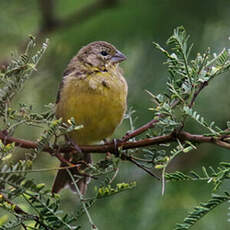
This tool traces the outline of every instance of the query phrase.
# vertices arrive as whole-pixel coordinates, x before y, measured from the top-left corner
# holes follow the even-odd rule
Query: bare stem
[[[84,201],[84,197],[82,193],[80,191],[80,189],[79,189],[77,184],[70,170],[68,169],[66,169],[75,187],[78,194],[83,207],[88,218],[92,230],[98,230],[98,229],[94,223],[87,208],[86,203]]]

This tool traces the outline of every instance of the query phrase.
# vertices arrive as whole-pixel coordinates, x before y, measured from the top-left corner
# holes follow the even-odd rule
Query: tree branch
[[[83,153],[108,153],[106,152],[116,153],[118,147],[124,150],[146,147],[149,146],[162,144],[164,143],[175,142],[177,138],[181,141],[187,140],[196,143],[210,143],[218,145],[218,146],[230,149],[230,143],[224,140],[228,137],[230,138],[230,135],[226,135],[217,137],[193,134],[183,131],[178,132],[180,133],[173,133],[166,135],[149,138],[144,139],[135,141],[124,141],[123,138],[121,140],[117,140],[116,146],[112,143],[97,145],[81,145],[79,146]],[[17,146],[22,148],[31,149],[35,149],[39,146],[36,142],[31,141],[8,136],[2,131],[0,133],[0,139],[6,144],[13,143]],[[60,153],[72,152],[73,154],[77,150],[71,146],[62,146],[58,149]],[[45,147],[43,150],[44,152],[55,153],[57,152],[57,148]]]
[[[124,156],[125,158],[125,160],[127,160],[133,163],[138,167],[142,169],[153,177],[157,179],[158,180],[162,179],[160,177],[156,175],[145,167],[139,163],[135,160],[134,160],[132,156]]]
[[[60,29],[65,29],[73,26],[76,25],[76,26],[86,21],[90,18],[100,13],[101,13],[102,10],[107,8],[111,8],[117,5],[119,1],[117,0],[96,0],[92,3],[84,7],[85,8],[78,9],[72,14],[66,17],[61,19],[56,16],[55,9],[55,4],[53,0],[38,0],[38,4],[41,12],[41,20],[42,22],[40,26],[40,29],[36,32],[34,34],[37,40],[41,40],[44,36],[47,36],[47,34],[54,32]],[[0,62],[0,70],[4,70],[9,63],[9,60],[1,59]],[[27,41],[21,44],[19,48],[21,50],[25,49],[25,47],[27,43]]]
[[[38,2],[41,14],[41,18],[42,22],[40,26],[40,31],[48,31],[52,30],[56,27],[57,23],[57,19],[55,13],[54,5],[55,5],[53,0],[38,0]]]
[[[49,0],[47,4],[46,2],[48,1],[44,0],[40,0],[40,6],[43,17],[43,27],[42,25],[40,32],[39,30],[38,36],[40,37],[46,34],[54,31],[60,29],[65,28],[65,29],[74,25],[78,25],[87,20],[91,17],[100,13],[103,9],[110,8],[114,7],[118,2],[118,0],[97,0],[83,8],[77,10],[77,11],[63,19],[59,19],[55,17],[54,13],[50,15],[46,13],[49,12],[49,5],[52,6],[51,8],[53,11],[53,4],[52,0]]]
[[[132,132],[126,134],[122,139],[122,141],[126,141],[132,138],[141,134],[147,130],[154,127],[155,124],[159,122],[159,119],[154,119],[144,125],[137,129]]]
[[[149,129],[154,128],[155,124],[156,124],[161,120],[159,119],[164,117],[163,113],[162,115],[161,113],[158,117],[158,119],[154,119],[150,121],[144,125],[131,132],[126,133],[126,134],[122,139],[122,141],[126,141],[143,133]],[[180,100],[176,100],[171,104],[171,108],[173,108],[179,104],[180,102]]]

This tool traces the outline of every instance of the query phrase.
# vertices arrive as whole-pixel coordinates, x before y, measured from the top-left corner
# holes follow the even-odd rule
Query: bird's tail
[[[67,170],[65,169],[59,169],[54,181],[52,188],[52,193],[57,193],[63,189],[64,187],[68,185],[74,192],[76,192],[76,188]],[[85,194],[87,190],[87,186],[90,181],[89,177],[85,177],[77,181],[77,185],[82,195],[83,194],[84,195]],[[74,178],[75,178],[79,177],[79,173],[77,169],[75,168],[71,168],[69,169],[73,177]],[[89,154],[84,154],[84,156],[82,160],[87,163],[92,163],[91,155]],[[60,166],[60,167],[64,167],[67,166],[63,161]],[[88,166],[82,165],[80,169],[83,170]],[[76,162],[72,162],[73,164],[78,163]]]

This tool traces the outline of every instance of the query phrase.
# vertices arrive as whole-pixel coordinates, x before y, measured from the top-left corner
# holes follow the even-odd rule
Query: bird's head
[[[88,45],[80,49],[80,50],[77,55],[78,59],[82,64],[86,64],[97,68],[105,68],[109,66],[118,64],[126,59],[126,56],[109,43],[104,41],[97,41],[95,42],[89,43]]]

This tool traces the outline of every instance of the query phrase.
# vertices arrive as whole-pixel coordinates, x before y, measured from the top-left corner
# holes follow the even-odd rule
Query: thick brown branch
[[[38,147],[36,142],[31,141],[17,138],[15,138],[11,136],[8,136],[4,133],[6,132],[1,131],[0,134],[0,138],[4,143],[5,144],[15,143],[16,146],[23,148],[30,149],[34,149]]]
[[[91,17],[97,14],[102,10],[108,7],[110,7],[114,5],[110,3],[111,1],[105,0],[98,0],[84,8],[79,10],[75,13],[67,18],[59,22],[59,28],[64,27],[62,28],[70,27],[70,26],[82,23],[82,21],[88,20]],[[116,3],[116,1],[112,1],[113,2]]]
[[[120,141],[118,140],[116,146],[125,150],[127,149],[144,147],[156,144],[166,143],[171,141],[174,139],[173,135],[169,134],[171,135],[160,136],[151,138],[147,138],[145,139],[132,142]],[[5,144],[14,143],[15,143],[16,146],[28,149],[36,149],[39,145],[35,142],[30,141],[9,136],[5,135],[4,132],[0,132],[0,139],[4,141]],[[79,146],[83,153],[100,153],[113,152],[117,151],[113,143],[108,143],[110,144],[96,145],[85,145]],[[61,148],[58,151],[62,153],[68,152],[72,152],[77,151],[72,146],[68,146],[67,148],[66,146]],[[55,153],[56,150],[49,147],[45,147],[43,150],[44,152]]]
[[[86,21],[90,18],[102,12],[102,10],[107,8],[111,8],[118,4],[118,0],[97,0],[94,2],[84,7],[85,8],[78,9],[72,14],[66,17],[61,19],[56,16],[54,6],[55,4],[53,0],[39,0],[38,3],[41,11],[42,23],[41,23],[39,31],[35,32],[34,36],[35,36],[38,41],[39,41],[45,36],[50,33],[54,32],[60,29],[65,29],[76,25],[77,26],[82,23]],[[8,64],[9,66],[9,60],[7,59],[1,59],[0,62],[0,70],[1,70],[5,69]],[[24,50],[26,46],[27,42],[28,41],[26,41],[21,44],[19,48],[20,50]]]
[[[109,152],[114,153],[117,147],[121,148],[124,150],[145,147],[150,146],[158,144],[173,142],[177,139],[181,141],[187,140],[196,143],[210,143],[215,144],[222,147],[230,149],[230,143],[226,142],[221,136],[216,138],[202,135],[198,135],[189,133],[184,131],[182,131],[176,134],[174,133],[167,135],[155,137],[142,139],[143,140],[131,141],[125,141],[122,139],[117,141],[116,147],[113,143],[98,145],[85,145],[79,146],[83,153],[105,153]],[[5,135],[4,132],[0,132],[0,139],[4,141],[5,144],[11,143],[15,142],[16,146],[29,149],[34,149],[38,147],[38,143],[13,137]],[[77,152],[74,148],[70,146],[64,146],[59,149],[59,153],[72,152]],[[58,149],[53,149],[49,147],[45,147],[43,150],[44,152],[55,153]],[[226,138],[226,134],[224,137]]]

